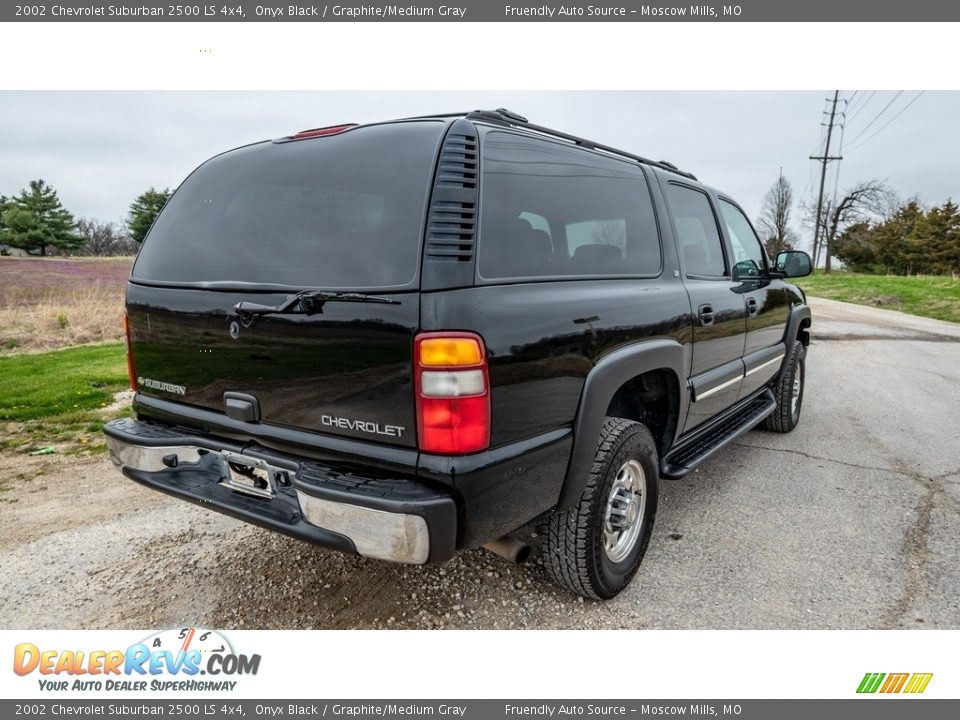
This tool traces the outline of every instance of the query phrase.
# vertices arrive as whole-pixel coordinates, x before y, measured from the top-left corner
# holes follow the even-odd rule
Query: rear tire
[[[805,372],[805,346],[799,341],[794,341],[789,351],[786,365],[774,387],[775,397],[777,405],[775,411],[765,419],[762,425],[763,429],[774,432],[785,433],[792,431],[799,422],[801,412],[806,373]]]
[[[585,487],[577,505],[570,509],[555,511],[547,520],[545,551],[545,566],[552,579],[561,587],[589,599],[608,599],[614,597],[628,585],[637,571],[648,546],[657,509],[659,469],[655,442],[647,428],[636,422],[618,418],[607,418],[603,427],[595,458]]]

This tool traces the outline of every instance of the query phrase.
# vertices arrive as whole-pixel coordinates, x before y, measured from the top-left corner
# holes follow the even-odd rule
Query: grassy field
[[[40,351],[121,338],[120,322],[125,284],[132,264],[132,257],[117,258],[0,258],[0,356],[30,351]]]
[[[104,447],[100,430],[107,419],[129,414],[128,407],[110,410],[115,394],[128,386],[123,344],[111,343],[50,352],[22,354],[12,357],[0,357],[0,448],[13,449],[19,452],[27,452],[51,446],[65,452],[102,451]]]
[[[797,279],[796,284],[804,289],[809,295],[864,305],[869,305],[947,321],[960,322],[960,278],[937,276],[914,276],[906,277],[869,275],[835,271],[828,276],[818,272],[810,277]]]

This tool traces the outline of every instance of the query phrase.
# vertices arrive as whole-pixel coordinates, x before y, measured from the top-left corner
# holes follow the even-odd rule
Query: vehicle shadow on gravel
[[[346,555],[254,527],[218,518],[211,523],[191,522],[188,530],[139,546],[137,554],[104,575],[139,577],[141,584],[126,596],[128,618],[153,626],[193,623],[221,629],[433,629],[612,628],[648,626],[644,587],[651,572],[662,572],[661,553],[682,536],[673,529],[685,523],[675,516],[683,513],[691,483],[668,483],[661,491],[661,511],[647,559],[634,583],[619,598],[603,603],[584,600],[554,586],[541,564],[541,537],[533,524],[517,533],[534,547],[529,561],[515,566],[482,548],[460,553],[444,565],[407,566]]]
[[[568,612],[579,600],[552,586],[535,556],[525,565],[512,565],[482,548],[461,553],[449,562],[436,566],[407,566],[345,555],[270,533],[244,529],[258,548],[257,557],[246,556],[241,549],[234,558],[220,565],[224,586],[231,590],[213,610],[213,623],[219,627],[265,628],[405,628],[428,629],[451,628],[516,628],[549,626],[551,617],[561,624],[568,624]]]

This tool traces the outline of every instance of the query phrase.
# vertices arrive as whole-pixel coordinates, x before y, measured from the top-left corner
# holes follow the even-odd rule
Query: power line
[[[903,90],[897,92],[894,96],[867,125],[853,138],[851,139],[851,143],[855,143],[891,106],[904,92]]]
[[[876,95],[877,91],[871,91],[868,97],[866,95],[866,99],[859,103],[856,111],[852,113],[849,119],[852,121],[871,101],[875,95]]]
[[[854,109],[853,115],[859,114],[864,108],[868,106],[876,95],[877,91],[876,90],[868,92],[864,91],[859,98]]]
[[[847,100],[846,110],[850,111],[858,105],[863,99],[860,95],[860,91],[855,91]]]
[[[845,110],[849,113],[855,105],[859,102],[857,98],[861,91],[853,91],[852,95],[846,99],[847,104]],[[862,100],[862,95],[859,99]]]
[[[913,98],[898,112],[882,126],[868,137],[848,150],[848,153],[853,151],[861,147],[887,127],[899,117],[926,92],[924,91],[919,91],[917,95]]]

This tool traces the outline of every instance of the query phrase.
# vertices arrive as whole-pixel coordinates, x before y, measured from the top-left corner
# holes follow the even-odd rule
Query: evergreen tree
[[[63,207],[54,189],[41,180],[34,180],[16,197],[5,201],[0,219],[0,243],[23,249],[30,253],[45,256],[48,248],[75,249],[84,242],[74,231],[76,224],[72,214]]]
[[[875,229],[867,222],[861,222],[848,227],[833,241],[833,255],[843,261],[848,269],[855,272],[873,273],[878,271],[878,264],[874,237]]]
[[[131,238],[141,244],[155,219],[172,194],[168,187],[163,190],[157,190],[152,187],[136,198],[130,206],[127,221],[127,225]]]
[[[880,272],[904,275],[916,272],[906,252],[910,238],[914,235],[917,225],[924,216],[924,210],[916,200],[911,200],[896,211],[892,217],[875,227],[873,243],[876,250],[878,270]]]
[[[960,217],[956,204],[949,200],[941,206],[930,209],[916,225],[914,233],[907,243],[908,257],[916,272],[924,274],[946,275],[960,272]]]

